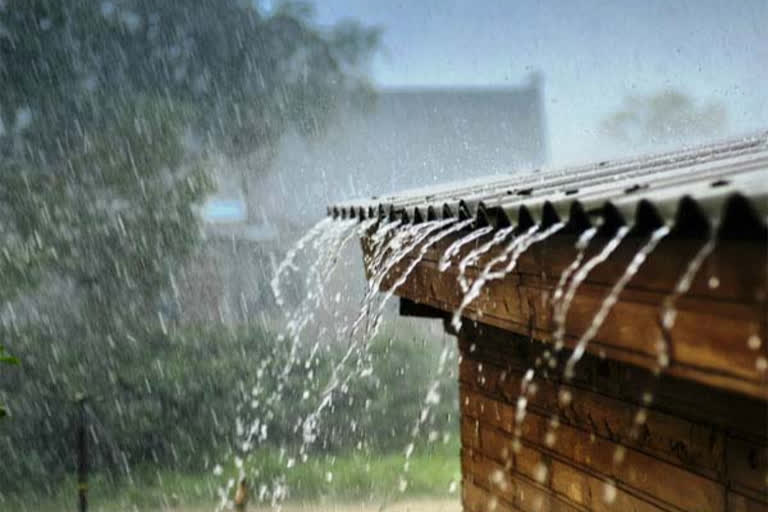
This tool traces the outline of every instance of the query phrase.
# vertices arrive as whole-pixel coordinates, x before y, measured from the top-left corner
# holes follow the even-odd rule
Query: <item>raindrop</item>
[[[617,497],[617,490],[616,486],[611,480],[605,483],[603,490],[603,501],[607,504],[613,504]]]
[[[613,464],[617,465],[621,464],[624,460],[626,456],[626,448],[622,445],[618,445],[615,450],[613,456]]]

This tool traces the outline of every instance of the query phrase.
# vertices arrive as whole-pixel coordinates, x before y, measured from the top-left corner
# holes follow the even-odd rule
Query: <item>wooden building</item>
[[[491,249],[465,268],[468,283],[520,257],[509,273],[493,276],[463,312],[457,338],[461,352],[460,379],[463,503],[465,511],[632,511],[751,512],[768,510],[768,370],[767,295],[768,136],[762,135],[663,155],[524,176],[502,177],[416,191],[368,201],[354,201],[330,207],[329,213],[340,218],[379,219],[378,225],[394,220],[416,225],[444,219],[471,220],[472,224],[441,239],[425,238],[384,276],[381,288],[390,289],[410,266],[413,270],[395,291],[401,299],[400,314],[444,318],[448,330],[465,294],[458,283],[459,261],[484,244]],[[463,246],[446,271],[438,265],[448,247],[472,231],[485,227],[484,235]],[[377,249],[368,237],[362,241],[367,262]],[[572,366],[576,347],[587,349],[582,359]],[[511,233],[496,244],[486,244],[505,229]],[[615,304],[606,301],[612,290],[618,293]],[[556,340],[561,338],[566,348],[556,351]]]

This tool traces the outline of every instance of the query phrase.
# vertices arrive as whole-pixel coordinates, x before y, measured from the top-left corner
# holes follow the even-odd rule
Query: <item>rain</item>
[[[0,511],[355,511],[760,510],[768,509],[768,320],[768,98],[765,93],[766,5],[758,0],[628,4],[482,1],[360,2],[345,0],[0,0]]]

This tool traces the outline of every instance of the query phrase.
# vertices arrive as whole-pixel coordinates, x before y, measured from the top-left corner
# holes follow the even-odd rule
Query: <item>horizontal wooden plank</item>
[[[768,512],[768,507],[767,500],[762,502],[734,492],[729,492],[727,498],[728,508],[728,512]]]
[[[765,444],[768,437],[768,406],[760,400],[704,386],[695,382],[663,375],[659,377],[638,367],[600,358],[586,354],[577,368],[573,381],[565,385],[558,370],[546,373],[547,366],[539,367],[536,374],[536,382],[543,380],[557,386],[570,386],[611,398],[627,404],[633,413],[641,406],[645,394],[651,391],[654,398],[652,410],[686,420],[689,424],[710,425],[734,435]],[[476,385],[482,379],[487,389],[492,391],[498,386],[499,374],[492,369],[503,367],[507,378],[520,375],[534,366],[550,348],[547,344],[534,342],[500,329],[481,324],[468,324],[459,339],[463,360],[477,362],[476,366],[462,365],[465,372],[476,372],[478,367],[489,369],[471,378]],[[518,384],[507,384],[497,393],[512,402],[520,389]],[[560,366],[569,353],[565,352],[559,355]],[[706,396],[708,400],[702,401],[700,396]]]
[[[641,408],[601,394],[588,391],[573,386],[538,380],[534,382],[538,391],[528,397],[528,408],[543,415],[557,415],[561,422],[592,432],[604,438],[625,444],[653,456],[715,478],[724,473],[725,432],[710,425],[693,422],[649,408],[643,408],[644,424],[637,426],[636,417]],[[499,401],[514,404],[519,393],[522,374],[511,370],[504,371],[497,367],[485,364],[480,371],[477,364],[466,358],[461,363],[460,375],[464,386],[482,391]],[[481,381],[498,383],[501,373],[506,373],[504,380],[494,389],[480,384]],[[561,403],[559,397],[565,394],[571,398],[568,404]],[[480,378],[479,374],[488,375],[487,379]]]
[[[759,242],[726,241],[705,261],[689,292],[677,302],[677,321],[671,333],[669,374],[768,400],[768,345],[766,333],[766,245]],[[594,353],[647,368],[655,368],[660,336],[660,306],[703,241],[671,238],[662,242],[631,281],[588,348]],[[561,273],[574,259],[574,236],[559,235],[533,246],[522,255],[514,272],[502,280],[489,283],[479,298],[466,310],[466,317],[543,340],[550,340],[554,325],[550,298]],[[566,343],[572,346],[587,329],[608,291],[644,240],[640,237],[628,237],[607,261],[597,266],[580,287],[569,312],[566,325]],[[413,301],[451,313],[458,307],[462,295],[457,283],[457,268],[455,264],[445,272],[438,271],[437,261],[455,237],[448,237],[429,250],[397,293]],[[410,262],[407,258],[384,280],[383,288],[390,286]],[[500,247],[491,251],[468,271],[471,277],[487,261],[498,254]],[[599,249],[606,240],[600,239],[591,244],[587,257]],[[462,250],[455,262],[486,239],[481,239]],[[759,347],[747,341],[760,339]]]
[[[491,493],[469,480],[464,480],[463,484],[462,501],[465,512],[516,512],[520,510],[505,501],[500,500]]]
[[[762,398],[768,400],[765,368],[760,363],[768,354],[765,342],[755,351],[747,342],[756,333],[761,339],[765,338],[762,311],[753,304],[715,303],[687,298],[678,302],[677,321],[670,334],[670,366],[666,369],[667,373]],[[594,353],[651,369],[657,367],[657,347],[662,334],[659,320],[661,295],[654,296],[655,303],[647,299],[648,292],[630,290],[623,293],[588,348]],[[465,317],[545,341],[551,340],[554,327],[552,309],[542,297],[549,297],[552,291],[532,277],[522,285],[519,276],[513,275],[504,280],[490,282],[478,298],[465,312]],[[398,289],[398,295],[450,312],[458,308],[461,298],[454,273],[440,271],[431,262],[422,262],[416,266],[406,283]],[[572,303],[566,325],[566,345],[572,346],[589,327],[607,292],[607,288],[587,283],[581,286]],[[391,283],[385,280],[384,287]]]
[[[478,492],[470,499],[484,499],[488,502],[505,505],[524,512],[584,512],[586,509],[558,495],[546,487],[509,468],[504,467],[491,459],[480,454],[475,453],[467,457],[468,473],[471,477],[471,484],[484,490],[484,494]]]
[[[522,425],[522,439],[544,452],[560,458],[574,466],[583,468],[605,479],[611,479],[648,496],[654,497],[684,510],[695,510],[701,512],[723,512],[725,508],[725,490],[722,484],[626,446],[562,423],[557,430],[557,437],[555,443],[546,443],[549,417],[541,415],[534,411],[529,411]],[[484,452],[483,429],[490,427],[498,429],[511,437],[515,423],[515,408],[511,405],[496,401],[478,393],[464,390],[461,394],[462,414],[479,419],[481,424],[480,437],[480,450]],[[623,454],[622,463],[616,463],[615,456],[619,449]],[[663,480],[656,475],[666,475]]]
[[[765,274],[766,244],[757,240],[751,241],[729,240],[720,242],[710,256],[704,260],[701,270],[692,284],[688,296],[720,301],[747,302],[765,298]],[[629,284],[630,289],[640,289],[663,294],[669,291],[685,270],[688,263],[704,243],[703,239],[682,238],[671,235],[661,242]],[[563,270],[569,266],[577,254],[575,247],[578,236],[557,234],[548,239],[533,245],[519,257],[516,273],[537,276],[545,275],[556,282]],[[608,286],[612,285],[645,240],[643,237],[627,237],[607,261],[599,265],[590,274],[588,282]],[[425,253],[425,261],[437,262],[458,236],[441,240]],[[452,259],[455,265],[472,250],[490,239],[492,235],[487,235],[464,247],[457,256]],[[585,260],[596,254],[606,242],[606,238],[598,236],[590,244],[585,254]],[[472,267],[480,267],[499,253],[502,246],[491,250]],[[717,277],[718,287],[710,286],[710,277]],[[754,270],[763,268],[763,275],[755,274]]]
[[[729,437],[726,446],[726,459],[728,480],[734,489],[761,498],[768,503],[768,446],[764,443],[760,444],[747,440]]]

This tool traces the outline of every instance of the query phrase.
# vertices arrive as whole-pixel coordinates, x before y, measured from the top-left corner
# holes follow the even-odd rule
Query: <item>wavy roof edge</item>
[[[624,224],[644,232],[665,224],[689,231],[707,232],[713,226],[720,226],[720,236],[739,238],[764,237],[768,208],[768,131],[754,135],[677,151],[615,161],[603,161],[580,167],[569,167],[546,172],[490,177],[409,190],[385,197],[347,201],[328,207],[328,214],[336,218],[387,218],[412,223],[449,218],[475,218],[478,226],[506,227],[516,225],[523,231],[536,224],[549,225],[562,221],[578,232],[592,226],[617,227]]]

